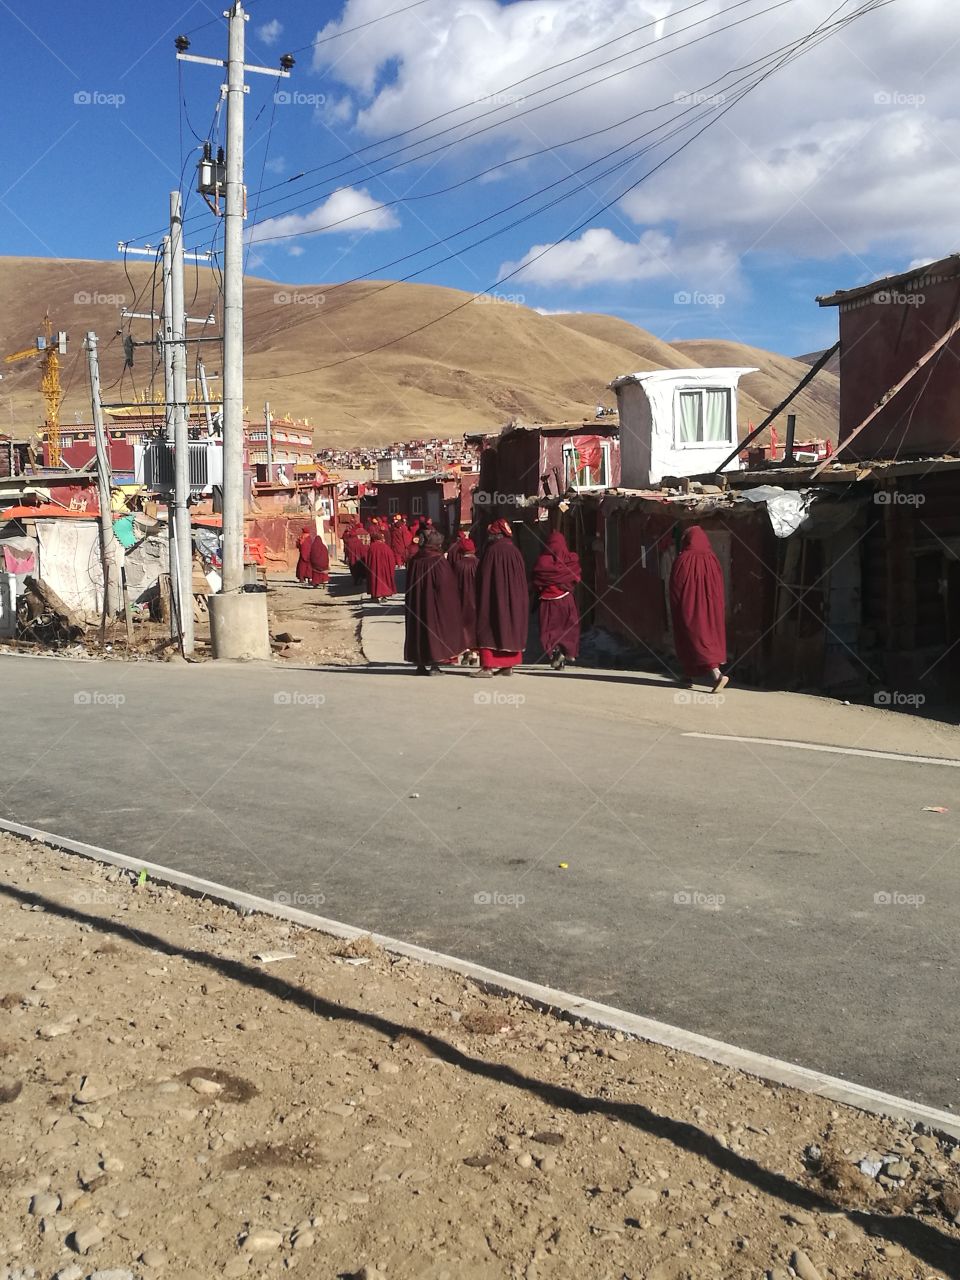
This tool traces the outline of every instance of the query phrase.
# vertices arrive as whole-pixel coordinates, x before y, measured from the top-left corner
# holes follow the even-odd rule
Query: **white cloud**
[[[950,50],[960,45],[960,5],[943,6],[942,0],[910,0],[909,4],[887,5],[779,71],[625,199],[620,209],[641,229],[662,228],[682,242],[722,242],[740,254],[757,248],[772,254],[822,256],[875,253],[906,262],[921,254],[947,252],[955,246],[955,194],[960,184],[960,124]],[[542,0],[504,5],[495,0],[444,0],[317,47],[314,66],[342,87],[337,114],[369,140],[389,136],[449,110],[457,113],[424,129],[424,135],[500,106],[505,109],[473,126],[503,121],[496,130],[456,147],[456,157],[482,146],[501,155],[553,145],[664,103],[667,108],[564,150],[573,168],[633,138],[630,150],[648,144],[642,133],[688,109],[677,93],[731,91],[715,79],[809,33],[835,10],[837,0],[800,0],[763,16],[764,0],[728,16],[719,1],[682,14],[680,0]],[[347,0],[338,23],[328,23],[322,37],[382,15],[386,0]],[[519,112],[656,55],[656,60],[531,114]],[[543,76],[537,72],[652,21],[657,25]],[[602,181],[609,199],[644,172],[637,165]],[[537,187],[543,169],[535,164],[510,175],[527,191]],[[684,140],[681,134],[638,162],[652,167]],[[751,19],[726,31],[719,29],[741,18]]]
[[[248,241],[255,243],[315,234],[354,234],[361,232],[390,230],[398,226],[399,222],[392,210],[385,208],[364,190],[356,188],[346,188],[337,192],[308,212],[285,215],[263,221],[247,232]]]
[[[534,245],[519,262],[502,264],[500,278],[520,267],[516,281],[541,286],[582,288],[597,284],[668,280],[702,289],[726,280],[729,292],[737,286],[737,256],[722,244],[704,242],[681,246],[667,233],[657,230],[647,230],[634,241],[623,240],[608,228],[587,229],[580,237],[559,244],[544,254],[545,245]]]
[[[281,156],[268,158],[265,165],[267,171],[274,174],[280,174],[284,172],[286,168],[286,163],[285,158]]]
[[[276,18],[256,28],[256,34],[259,40],[266,45],[270,46],[276,43],[284,28],[282,24]]]

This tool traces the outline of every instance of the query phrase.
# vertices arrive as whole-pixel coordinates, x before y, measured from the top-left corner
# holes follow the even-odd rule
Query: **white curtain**
[[[730,442],[730,393],[725,389],[705,389],[703,393],[703,433],[701,438],[705,441],[718,442]]]
[[[680,392],[679,399],[679,443],[695,443],[702,439],[701,422],[701,393],[697,391]]]

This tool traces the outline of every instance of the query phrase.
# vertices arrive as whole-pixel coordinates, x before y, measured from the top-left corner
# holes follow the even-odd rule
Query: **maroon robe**
[[[671,615],[676,654],[686,676],[691,677],[719,666],[726,661],[725,590],[722,568],[703,529],[695,524],[684,532],[680,552],[671,571],[669,586]]]
[[[529,599],[524,561],[522,554],[509,536],[497,536],[492,534],[489,538],[477,570],[477,639],[480,650],[521,655],[526,644],[529,620]]]
[[[580,637],[580,618],[573,592],[575,586],[581,579],[581,568],[578,554],[568,549],[564,535],[557,530],[547,537],[545,550],[534,563],[532,581],[539,598],[539,618],[541,645],[545,654],[551,657],[558,648],[567,658],[577,658]]]
[[[315,586],[329,582],[329,553],[323,537],[318,535],[312,541],[309,558],[311,573],[311,583]]]
[[[306,528],[301,534],[298,543],[299,558],[296,568],[296,576],[299,581],[303,582],[310,578],[312,574],[310,556],[314,535]]]
[[[463,626],[456,579],[440,548],[425,546],[411,560],[408,567],[408,582],[405,599],[405,638],[404,659],[421,669],[444,662],[464,650]]]
[[[343,535],[344,558],[348,567],[352,568],[355,562],[361,554],[362,549],[356,525],[349,525]]]
[[[378,600],[392,595],[396,592],[395,575],[396,562],[393,550],[388,546],[381,536],[374,535],[365,557],[367,572],[367,587],[372,598]]]
[[[394,555],[396,564],[401,567],[406,561],[407,548],[412,538],[403,521],[397,521],[390,527],[389,543]]]
[[[477,598],[476,579],[479,562],[474,552],[462,549],[452,566],[456,580],[461,607],[465,650],[477,650]]]

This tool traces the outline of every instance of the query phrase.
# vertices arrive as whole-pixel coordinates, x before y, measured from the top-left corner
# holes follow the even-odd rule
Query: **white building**
[[[617,393],[620,420],[621,484],[624,488],[643,489],[660,482],[664,477],[697,475],[714,471],[730,453],[738,441],[737,414],[737,389],[740,376],[757,371],[752,368],[698,368],[625,374],[609,384]],[[732,469],[740,469],[739,458],[730,464]]]
[[[424,477],[427,473],[425,459],[421,457],[390,457],[377,459],[377,482],[389,482],[403,479]]]

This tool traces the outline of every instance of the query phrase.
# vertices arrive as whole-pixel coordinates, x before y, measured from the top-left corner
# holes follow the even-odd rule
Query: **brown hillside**
[[[643,372],[667,368],[683,368],[689,364],[689,359],[677,351],[667,342],[619,317],[603,314],[573,313],[563,313],[551,317],[554,321],[583,334],[630,351],[640,358],[629,372]]]
[[[616,317],[544,316],[530,309],[496,301],[471,301],[460,291],[433,286],[371,282],[339,286],[289,286],[251,277],[246,280],[246,405],[254,417],[268,398],[275,413],[309,418],[318,444],[380,443],[399,438],[496,428],[514,415],[529,421],[569,420],[592,415],[596,402],[615,403],[605,384],[619,374],[641,368],[675,367],[692,358]],[[100,336],[104,401],[126,400],[163,385],[152,347],[137,347],[133,371],[123,371],[119,313],[122,305],[144,312],[160,305],[149,261],[112,262],[0,258],[0,355],[29,346],[40,330],[43,312],[48,308],[55,327],[67,330],[70,342],[62,373],[65,390],[62,421],[89,420],[90,406],[82,337],[91,328]],[[0,428],[22,436],[34,432],[43,417],[36,360],[0,367]],[[763,364],[765,404],[772,406],[799,378],[797,362],[759,352],[723,360]],[[217,304],[216,282],[209,271],[187,269],[187,313],[201,317]],[[368,356],[350,357],[427,323],[461,303],[468,304],[436,324]],[[219,347],[211,343],[203,347],[208,374],[220,371]],[[135,338],[149,340],[153,326],[145,319],[132,324]],[[750,401],[741,412],[757,421],[762,409]],[[812,412],[801,407],[801,423],[812,425]],[[824,419],[831,415],[825,402],[819,410]]]
[[[796,360],[806,365],[811,366],[815,364],[824,354],[824,350],[796,356]],[[833,373],[839,377],[840,373],[840,354],[838,350],[830,358],[824,367],[826,371]]]

